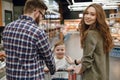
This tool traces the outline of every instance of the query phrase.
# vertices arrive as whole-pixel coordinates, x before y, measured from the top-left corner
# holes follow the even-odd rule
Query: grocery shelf
[[[79,34],[79,31],[69,31],[66,33],[71,34]]]
[[[116,45],[112,50],[110,53],[110,56],[115,57],[119,57],[120,59],[120,45]]]

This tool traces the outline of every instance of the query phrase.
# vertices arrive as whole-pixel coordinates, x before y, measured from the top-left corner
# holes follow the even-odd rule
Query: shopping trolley
[[[58,69],[57,72],[68,72],[68,80],[77,80],[77,76],[74,72],[73,70],[69,71],[64,69]],[[51,77],[50,73],[48,72],[46,73],[45,71],[45,80],[52,80]],[[61,74],[59,77],[60,78],[62,78]],[[79,78],[79,80],[80,80],[80,79]]]

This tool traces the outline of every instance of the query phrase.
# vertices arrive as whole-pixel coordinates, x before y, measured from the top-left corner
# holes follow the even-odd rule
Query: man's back
[[[22,15],[19,19],[14,22],[11,23],[6,26],[3,33],[3,40],[4,46],[6,53],[7,57],[6,62],[6,67],[7,79],[12,80],[24,79],[37,80],[43,80],[44,74],[43,69],[44,63],[43,61],[44,59],[47,66],[51,66],[51,70],[49,71],[53,70],[53,74],[55,70],[54,62],[50,47],[48,39],[49,38],[45,35],[44,31],[38,29],[36,25],[35,24],[34,20],[30,17],[24,16]]]

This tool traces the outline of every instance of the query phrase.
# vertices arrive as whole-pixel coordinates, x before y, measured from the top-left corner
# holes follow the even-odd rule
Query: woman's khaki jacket
[[[82,70],[83,72],[82,76],[82,80],[109,80],[109,54],[104,53],[103,48],[103,39],[100,34],[99,34],[97,30],[89,30],[86,38],[84,44],[83,52],[82,63]]]

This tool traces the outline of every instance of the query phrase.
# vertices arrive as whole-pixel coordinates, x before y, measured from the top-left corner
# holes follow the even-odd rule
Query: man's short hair
[[[31,13],[35,10],[33,9],[37,9],[38,7],[38,9],[47,10],[47,6],[46,5],[43,1],[44,0],[27,0],[24,7],[24,13]]]

